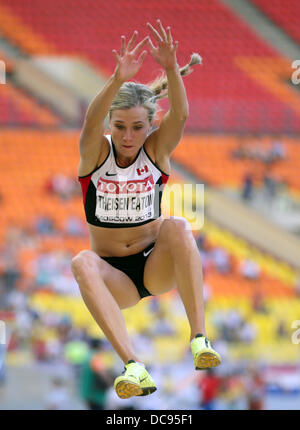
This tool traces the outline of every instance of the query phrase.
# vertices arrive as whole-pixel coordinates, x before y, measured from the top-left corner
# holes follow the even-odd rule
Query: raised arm
[[[126,47],[125,35],[121,37],[121,47],[120,54],[113,50],[116,59],[117,65],[114,73],[102,89],[91,102],[87,110],[79,140],[80,162],[82,171],[90,171],[95,167],[100,155],[105,139],[103,135],[104,131],[104,122],[113,101],[123,83],[135,76],[142,64],[146,55],[146,51],[143,51],[137,59],[137,56],[147,42],[148,36],[134,47],[138,34],[136,30]]]
[[[149,22],[147,25],[150,32],[157,43],[157,48],[153,45],[151,39],[148,40],[150,52],[157,63],[161,65],[165,70],[168,84],[168,95],[170,106],[169,110],[162,119],[160,126],[151,136],[151,143],[157,160],[164,160],[168,159],[180,140],[183,132],[185,123],[189,113],[189,107],[185,89],[177,62],[176,53],[178,45],[177,40],[174,44],[169,26],[165,31],[159,19],[157,20],[158,26],[158,32]]]

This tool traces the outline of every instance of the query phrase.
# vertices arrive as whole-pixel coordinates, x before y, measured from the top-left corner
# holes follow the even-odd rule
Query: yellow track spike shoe
[[[221,358],[219,354],[211,347],[210,342],[205,336],[201,334],[197,334],[191,343],[191,350],[193,355],[195,368],[197,370],[205,370],[205,369],[218,366],[221,362]]]
[[[125,369],[122,375],[116,378],[114,382],[114,387],[117,394],[120,398],[125,399],[129,398],[133,396],[143,396],[148,395],[152,393],[157,389],[154,381],[150,375],[145,368],[145,367],[139,364],[132,360],[131,360],[125,365]]]

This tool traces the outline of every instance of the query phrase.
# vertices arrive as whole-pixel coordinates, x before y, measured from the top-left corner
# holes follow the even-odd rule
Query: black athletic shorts
[[[151,294],[144,285],[144,269],[146,261],[152,250],[155,244],[155,242],[139,253],[123,257],[100,257],[106,261],[114,267],[120,270],[126,274],[134,283],[139,293],[141,298],[151,296]]]

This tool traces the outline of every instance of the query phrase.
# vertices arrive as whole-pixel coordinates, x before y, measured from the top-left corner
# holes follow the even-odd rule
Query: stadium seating
[[[277,25],[281,27],[287,34],[299,44],[300,42],[300,32],[299,23],[300,9],[300,5],[298,0],[289,0],[288,2],[284,0],[275,0],[271,1],[265,0],[252,0],[252,3],[256,6],[273,21]]]
[[[57,173],[61,173],[73,177],[76,172],[78,160],[77,145],[79,132],[55,132],[47,133],[36,131],[2,131],[2,144],[6,151],[0,151],[0,163],[7,168],[2,174],[3,196],[2,209],[1,236],[4,237],[7,226],[13,222],[26,227],[31,227],[37,213],[48,215],[52,218],[57,229],[62,230],[67,217],[72,214],[83,218],[83,208],[81,198],[77,197],[66,201],[61,201],[58,197],[47,192],[46,185],[50,177]],[[253,259],[259,263],[268,278],[265,283],[267,292],[267,283],[277,295],[283,294],[290,295],[292,290],[287,286],[295,284],[296,274],[286,266],[252,250],[246,243],[210,223],[206,220],[203,231],[214,246],[222,246],[236,258],[240,260],[251,253]],[[75,254],[79,250],[88,246],[88,238],[58,238],[54,236],[44,238],[41,245],[44,252],[65,247]],[[215,164],[215,157],[222,153],[223,145],[217,145],[204,138],[201,146],[192,139],[192,144],[189,137],[186,137],[181,147],[188,148],[187,152],[192,153],[190,145],[194,145],[202,148],[204,152],[198,151],[204,161],[203,165],[210,165]],[[212,275],[211,282],[217,292],[222,291],[224,280],[216,275]],[[32,258],[32,251],[23,249],[22,254],[25,269],[27,260]],[[231,290],[225,289],[228,294],[238,289],[239,280],[233,280]],[[22,181],[16,183],[11,180],[16,171]],[[245,283],[243,294],[249,294],[249,284]],[[232,141],[226,141],[227,150],[234,147]],[[210,143],[210,151],[205,151],[206,143]],[[271,274],[277,281],[272,282],[270,278]],[[214,146],[220,150],[213,151]],[[41,198],[43,203],[41,208]],[[22,211],[17,209],[21,207]]]
[[[0,125],[13,126],[17,125],[27,127],[29,126],[34,127],[38,126],[43,127],[59,126],[61,122],[60,118],[57,117],[45,107],[38,104],[37,101],[26,95],[12,85],[7,81],[5,85],[1,85],[0,104],[1,115],[0,118]]]
[[[180,41],[179,58],[180,65],[186,63],[193,51],[199,51],[204,60],[203,67],[185,79],[188,94],[193,107],[187,125],[189,131],[215,131],[219,132],[236,131],[277,132],[290,131],[299,132],[300,128],[299,114],[289,100],[283,100],[270,86],[267,80],[262,80],[256,77],[264,68],[264,60],[278,61],[278,54],[255,35],[242,21],[223,5],[214,0],[203,2],[186,0],[162,6],[160,2],[153,0],[146,3],[135,0],[117,3],[112,7],[103,1],[96,2],[79,0],[75,3],[71,0],[64,1],[54,0],[48,5],[46,14],[43,4],[37,0],[25,3],[20,0],[4,0],[0,7],[0,12],[7,18],[1,26],[3,33],[29,54],[49,54],[74,55],[89,59],[96,67],[109,74],[114,70],[115,65],[112,50],[119,47],[121,33],[129,37],[134,29],[139,30],[142,38],[146,33],[145,26],[146,20],[154,23],[156,18],[160,17],[163,23],[171,26],[175,38]],[[154,65],[152,59],[148,58],[136,79],[146,82],[154,79],[159,68]],[[241,66],[239,59],[245,59],[255,63],[254,74]],[[281,83],[282,87],[286,89],[289,84]],[[76,32],[69,30],[76,27]],[[19,31],[15,32],[17,23]],[[257,67],[258,60],[262,64]],[[187,23],[182,27],[181,22]]]
[[[37,214],[49,216],[53,220],[55,228],[62,231],[66,221],[71,214],[84,219],[84,214],[81,196],[62,201],[57,195],[47,192],[47,184],[52,177],[60,173],[75,180],[79,158],[77,146],[79,135],[79,131],[51,132],[46,132],[35,130],[2,130],[1,135],[1,141],[0,162],[2,166],[2,205],[0,231],[0,236],[3,240],[7,226],[14,223],[31,229]],[[246,171],[247,162],[241,161],[241,167],[236,167],[236,161],[231,161],[230,154],[238,142],[236,138],[219,138],[186,136],[175,152],[175,159],[199,176],[202,177],[213,185],[229,184],[239,185],[239,180]],[[269,259],[260,253],[254,251],[245,242],[222,230],[206,220],[203,229],[214,246],[221,246],[225,248],[234,256],[240,260],[250,254],[260,265],[266,273],[271,274],[283,283],[294,284],[296,274],[283,264]],[[51,250],[66,246],[70,251],[75,253],[88,245],[87,239],[76,238],[72,239],[64,239],[53,237],[43,239],[44,250]],[[297,152],[297,144],[291,139],[287,141],[288,153],[286,172],[299,170],[299,156]],[[170,176],[170,186],[175,180],[180,182],[176,176]],[[202,163],[190,163],[196,159],[202,160]],[[189,154],[189,165],[186,161],[185,154]],[[21,179],[16,182],[11,179],[15,176]],[[226,171],[226,158],[228,158]]]
[[[296,317],[299,303],[295,295],[295,283],[298,276],[289,267],[255,250],[246,243],[206,220],[203,231],[211,247],[223,247],[231,255],[233,263],[233,272],[226,276],[220,274],[213,268],[205,274],[205,283],[209,286],[212,296],[207,305],[208,328],[211,336],[217,335],[216,328],[213,323],[213,316],[216,309],[220,312],[235,308],[254,325],[258,332],[258,341],[270,345],[276,342],[275,321],[279,317],[288,323],[291,313]],[[78,157],[76,149],[78,133],[50,133],[45,139],[45,132],[26,132],[5,132],[3,141],[12,145],[4,161],[11,169],[16,159],[16,149],[20,149],[22,156],[22,162],[19,166],[19,170],[24,180],[21,187],[14,188],[16,192],[14,198],[9,188],[5,196],[9,199],[3,213],[12,206],[12,213],[16,213],[11,203],[19,201],[27,214],[25,218],[21,211],[16,214],[14,220],[24,225],[33,219],[43,198],[43,212],[54,218],[57,229],[61,229],[64,221],[70,213],[83,217],[82,203],[80,196],[62,203],[57,197],[48,194],[44,186],[49,177],[55,173],[74,174]],[[100,335],[100,331],[80,298],[54,294],[50,285],[31,296],[31,305],[38,310],[54,312],[62,315],[69,314],[75,326],[87,329],[88,333]],[[43,252],[53,252],[60,249],[68,250],[73,254],[88,247],[88,237],[72,238],[65,235],[55,236],[44,236],[35,250],[25,247],[19,249],[20,265],[24,278],[34,280],[34,274],[31,263]],[[125,318],[130,332],[137,333],[145,329],[153,317],[148,308],[150,301],[144,301],[136,308],[136,312],[125,312]],[[243,279],[239,273],[238,268],[245,255],[251,255],[252,259],[260,264],[262,275],[258,283]],[[173,322],[175,326],[180,348],[173,351],[177,358],[182,352],[189,329],[186,319],[182,316],[170,313],[169,318],[175,318]],[[259,290],[266,301],[269,311],[268,318],[253,311],[251,304],[253,295]],[[158,337],[155,344],[157,354],[162,360],[166,360],[162,339]],[[172,302],[172,293],[162,297],[162,301]],[[21,150],[21,141],[26,142],[28,151]],[[21,197],[21,193],[28,195],[30,189],[30,200]],[[288,306],[292,307],[285,315],[283,309]],[[237,345],[237,354],[245,354],[245,348],[240,352]],[[281,309],[279,303],[285,303]],[[28,214],[31,205],[33,209]]]
[[[272,165],[272,172],[287,182],[291,192],[300,192],[299,171],[300,167],[299,140],[283,133],[300,132],[298,97],[288,85],[290,69],[286,61],[264,43],[226,7],[216,1],[181,0],[162,5],[159,0],[118,2],[113,7],[105,1],[81,0],[54,0],[45,6],[42,1],[3,0],[0,5],[1,33],[28,55],[75,55],[90,61],[102,72],[109,74],[115,69],[112,49],[120,47],[120,34],[128,36],[137,27],[141,37],[145,35],[145,22],[161,17],[163,24],[170,24],[175,38],[180,41],[179,62],[184,65],[193,51],[198,51],[204,57],[204,66],[185,79],[191,110],[187,130],[198,133],[186,135],[174,153],[174,160],[208,184],[217,187],[227,186],[239,188],[247,172],[255,172],[256,185],[260,186],[265,169],[264,163],[246,159],[234,159],[232,154],[239,147],[240,139],[234,132],[280,132],[287,151],[287,158]],[[77,171],[79,130],[60,131],[60,119],[8,83],[1,87],[0,105],[2,125],[0,147],[1,189],[0,241],[4,240],[10,226],[16,225],[34,232],[36,216],[49,216],[59,234],[41,236],[34,246],[19,246],[18,257],[22,278],[18,288],[30,288],[34,283],[36,274],[32,263],[44,253],[53,253],[62,250],[74,255],[81,250],[89,248],[88,236],[72,237],[65,233],[64,226],[70,214],[84,219],[82,200],[80,195],[64,200],[49,191],[48,185],[55,174],[62,174],[75,180]],[[207,326],[210,336],[217,337],[218,331],[214,321],[214,314],[235,309],[258,330],[257,349],[249,349],[244,345],[235,345],[230,354],[248,359],[263,351],[270,360],[283,359],[285,351],[296,360],[295,349],[274,347],[278,344],[276,328],[280,319],[289,327],[291,319],[298,320],[300,310],[296,287],[299,274],[286,264],[260,252],[244,241],[206,219],[202,231],[210,247],[221,247],[229,253],[233,268],[229,275],[221,275],[214,266],[207,268],[204,281],[208,285],[211,296],[206,305]],[[102,336],[101,332],[80,298],[53,293],[52,285],[44,285],[30,296],[30,304],[38,310],[70,315],[74,325],[86,329],[91,336]],[[175,292],[171,292],[159,298],[176,330],[176,344],[172,337],[158,336],[155,345],[159,359],[169,361],[170,349],[174,360],[184,354],[189,329],[186,317],[174,310]],[[145,331],[156,319],[150,308],[151,298],[139,303],[134,312],[125,310],[124,315],[130,332],[134,334]],[[239,267],[246,255],[261,267],[260,281],[251,281],[240,276]],[[144,82],[152,80],[159,70],[148,57],[144,66],[137,78]],[[257,291],[262,294],[268,311],[268,315],[255,311],[251,303]],[[273,137],[268,136],[258,139],[265,150],[270,148]],[[257,136],[250,134],[242,138],[249,143],[255,143]],[[30,129],[9,130],[9,126],[16,124]],[[224,137],[208,134],[216,131],[229,133]],[[257,4],[267,7],[264,0],[253,0]],[[290,29],[292,25],[277,20],[279,24]],[[52,131],[43,132],[40,128],[50,126]],[[49,330],[44,337],[51,338],[54,332]],[[14,65],[7,63],[9,71]]]
[[[256,136],[236,137],[216,137],[207,135],[195,136],[185,136],[184,144],[177,147],[173,154],[174,159],[203,180],[209,184],[216,186],[226,185],[240,188],[247,173],[253,173],[256,185],[261,185],[263,176],[266,170],[264,163],[255,160],[247,159],[234,159],[233,155],[233,151],[237,149],[242,141],[251,146],[256,144]],[[279,161],[273,165],[268,167],[268,171],[273,173],[286,182],[290,189],[300,191],[300,181],[298,173],[300,165],[300,157],[298,149],[300,139],[283,136],[279,139],[285,145],[287,152],[287,156],[285,160]],[[270,149],[271,145],[277,138],[267,137],[257,141],[262,149],[266,151]]]

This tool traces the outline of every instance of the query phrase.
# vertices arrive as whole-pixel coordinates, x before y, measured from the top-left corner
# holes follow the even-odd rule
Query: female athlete
[[[176,287],[184,305],[191,330],[191,348],[196,369],[204,369],[219,365],[221,361],[219,354],[212,348],[206,336],[202,287],[202,268],[200,255],[189,224],[184,218],[172,217],[164,220],[160,210],[161,188],[166,182],[170,174],[170,157],[182,136],[189,107],[181,75],[188,75],[191,71],[190,66],[201,61],[200,55],[194,54],[190,63],[180,70],[176,57],[178,42],[173,43],[170,28],[165,29],[158,19],[156,29],[148,22],[147,27],[156,43],[155,47],[149,35],[136,45],[137,35],[136,30],[127,45],[122,35],[120,53],[113,51],[117,63],[114,73],[100,92],[93,100],[87,110],[79,141],[80,159],[78,174],[82,189],[86,217],[90,233],[91,250],[83,250],[72,259],[72,270],[86,306],[125,365],[125,372],[115,380],[114,387],[119,397],[126,398],[150,394],[156,390],[155,383],[135,352],[129,338],[121,310],[136,305],[142,297],[162,294]],[[164,69],[166,77],[158,79],[148,86],[128,81],[134,77],[140,69],[147,54],[143,48],[147,45],[154,60]],[[153,130],[157,100],[165,96],[169,98],[170,108],[163,118],[159,127]],[[104,122],[108,114],[111,135],[104,135]]]

